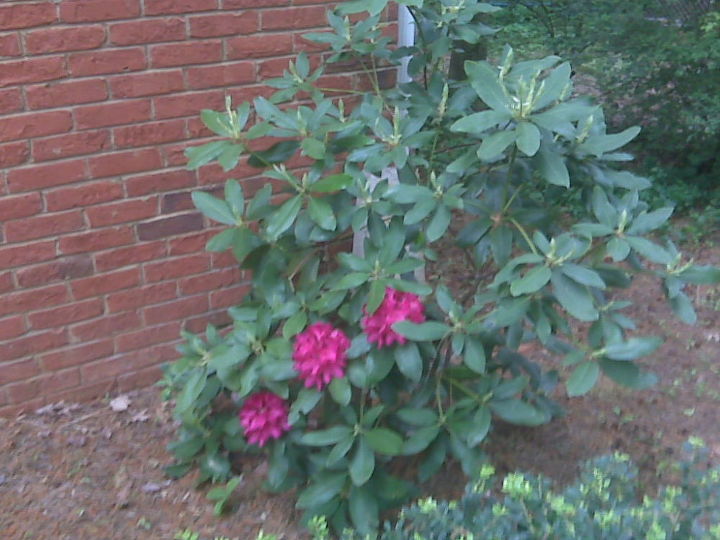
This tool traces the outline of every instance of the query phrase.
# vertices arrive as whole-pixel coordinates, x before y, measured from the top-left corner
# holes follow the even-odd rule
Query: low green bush
[[[620,540],[625,539],[667,540],[674,539],[720,539],[720,467],[706,470],[707,450],[700,440],[692,439],[685,445],[690,457],[679,464],[679,480],[676,485],[668,485],[659,489],[654,497],[640,495],[637,469],[626,455],[618,454],[596,458],[585,463],[576,482],[561,490],[555,489],[549,480],[541,476],[517,473],[508,474],[497,490],[495,470],[489,465],[484,467],[479,480],[468,485],[464,495],[459,501],[436,501],[430,498],[422,500],[403,510],[397,522],[387,523],[381,538],[385,540],[431,540],[592,539]],[[347,530],[343,540],[364,538]]]

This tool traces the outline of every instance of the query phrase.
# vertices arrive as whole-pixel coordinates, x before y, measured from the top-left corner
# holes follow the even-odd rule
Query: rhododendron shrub
[[[228,172],[238,165],[256,167],[266,184],[251,194],[237,180],[228,181],[221,196],[199,191],[192,198],[205,217],[226,227],[208,242],[209,251],[231,251],[252,279],[246,299],[228,311],[233,325],[222,329],[209,326],[204,336],[185,333],[181,359],[167,367],[163,380],[181,426],[178,439],[169,446],[178,461],[168,471],[176,476],[199,466],[199,480],[221,481],[231,476],[233,452],[268,452],[267,487],[275,490],[298,489],[297,505],[310,517],[323,514],[339,530],[350,521],[364,533],[374,530],[381,510],[404,501],[413,492],[412,480],[425,481],[452,458],[471,476],[481,469],[483,445],[496,419],[531,427],[548,422],[560,410],[549,397],[560,379],[570,396],[583,395],[603,376],[638,390],[653,383],[654,377],[634,362],[651,355],[661,340],[636,334],[621,294],[636,271],[657,276],[674,311],[689,324],[697,318],[685,285],[718,281],[718,270],[691,264],[670,244],[645,237],[666,223],[672,208],[650,209],[641,197],[650,182],[620,168],[630,157],[619,149],[638,132],[636,128],[608,135],[600,108],[572,92],[571,67],[556,57],[515,63],[511,48],[498,63],[467,61],[464,78],[454,81],[445,72],[446,56],[492,31],[478,20],[497,8],[468,0],[401,0],[418,22],[417,45],[396,50],[386,34],[382,17],[389,0],[342,1],[328,16],[331,31],[305,36],[328,48],[326,63],[312,71],[309,58],[301,53],[282,77],[268,82],[277,92],[222,111],[202,111],[202,121],[218,138],[186,152],[193,170],[215,161]],[[442,238],[444,247],[454,242],[468,267],[462,283],[445,284],[443,275],[424,283],[415,277],[433,259]],[[336,61],[361,68],[364,92],[329,88],[323,69]],[[560,368],[547,371],[521,352],[528,341],[548,350]],[[412,81],[387,89],[388,70],[408,56]],[[569,189],[585,202],[584,215],[568,214],[555,202]],[[349,250],[353,237],[362,238],[362,250]],[[412,458],[413,467],[392,466],[395,461]]]

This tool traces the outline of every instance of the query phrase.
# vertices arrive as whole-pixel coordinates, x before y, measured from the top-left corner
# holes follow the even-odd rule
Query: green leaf
[[[685,323],[692,325],[697,322],[697,316],[692,302],[685,293],[681,293],[669,299],[671,307],[676,315]]]
[[[367,303],[367,311],[371,314],[375,312],[382,303],[384,299],[387,287],[386,280],[375,280],[371,282]]]
[[[404,345],[397,347],[395,351],[395,357],[398,368],[402,374],[415,383],[419,382],[422,377],[423,367],[423,361],[416,343],[409,342]]]
[[[637,136],[642,129],[636,126],[627,129],[620,133],[608,135],[594,135],[589,137],[585,142],[580,145],[581,149],[599,157],[604,153],[615,150],[625,145]]]
[[[201,110],[201,120],[206,127],[218,135],[229,138],[233,137],[233,130],[228,118],[227,114],[223,112],[219,112],[207,109]]]
[[[705,266],[694,265],[677,275],[681,280],[688,283],[697,284],[713,284],[720,283],[720,268]]]
[[[396,412],[397,417],[403,421],[413,426],[425,427],[437,423],[438,419],[438,415],[434,410],[426,408],[403,408]]]
[[[634,363],[625,361],[616,361],[608,359],[601,359],[600,364],[603,373],[615,382],[621,385],[638,390],[647,389],[657,383],[657,378],[654,374],[640,371]]]
[[[566,188],[570,186],[570,179],[568,170],[563,156],[556,152],[550,151],[540,151],[537,155],[538,170],[542,176],[548,183]]]
[[[206,245],[206,250],[212,252],[221,252],[227,250],[233,243],[237,229],[233,228],[229,228],[222,231],[211,238]]]
[[[222,154],[225,149],[232,144],[228,141],[214,141],[203,145],[185,149],[185,155],[189,160],[187,166],[188,170],[195,170],[204,165],[212,161]]]
[[[301,444],[309,446],[326,446],[337,443],[342,440],[352,435],[353,431],[349,426],[339,425],[325,429],[306,433],[301,436],[298,442]]]
[[[343,458],[349,451],[354,444],[355,440],[354,437],[349,437],[341,441],[336,444],[333,448],[328,455],[326,463],[328,467],[332,466]]]
[[[180,460],[187,461],[197,455],[204,446],[205,442],[203,436],[194,436],[178,441],[174,441],[169,444],[167,448],[171,452]]]
[[[609,345],[604,348],[604,355],[608,358],[613,360],[624,361],[633,360],[651,353],[661,346],[663,342],[662,338],[654,336],[649,337],[633,337],[624,342]]]
[[[568,396],[572,397],[581,396],[585,394],[593,388],[599,378],[600,368],[597,362],[591,361],[580,363],[573,371],[566,384]]]
[[[561,268],[561,270],[564,274],[580,284],[601,289],[605,289],[606,287],[605,283],[597,272],[591,269],[578,265],[570,263],[565,263]]]
[[[334,378],[330,383],[328,387],[331,395],[335,402],[343,406],[349,405],[352,395],[351,387],[346,377],[342,378]]]
[[[462,118],[454,123],[450,129],[455,132],[464,132],[478,135],[491,128],[497,125],[508,121],[511,117],[510,113],[494,110],[485,110]]]
[[[285,339],[289,339],[301,332],[307,324],[308,320],[307,313],[304,311],[299,311],[285,321],[282,331],[282,334]]]
[[[484,139],[480,147],[477,152],[477,157],[485,161],[492,161],[503,153],[516,139],[516,135],[515,131],[501,131],[495,133]]]
[[[521,278],[512,282],[510,289],[512,296],[519,296],[525,294],[530,294],[538,291],[544,287],[550,280],[553,272],[546,266],[536,266],[531,269]]]
[[[299,508],[310,508],[324,504],[340,493],[346,483],[347,477],[345,472],[329,474],[321,476],[315,476],[316,480],[301,492],[298,497],[296,505]]]
[[[509,100],[504,88],[499,80],[499,71],[486,62],[482,62],[466,61],[464,67],[467,75],[472,87],[480,98],[493,110],[507,114],[510,113]]]
[[[318,225],[325,230],[334,231],[337,226],[336,218],[330,205],[325,200],[312,197],[309,198],[308,209],[311,219]]]
[[[297,150],[300,146],[299,141],[289,140],[277,143],[267,150],[253,152],[248,159],[248,164],[253,167],[258,168],[266,168],[274,164],[287,161]]]
[[[541,137],[539,129],[533,124],[529,122],[521,122],[517,124],[516,133],[516,143],[519,150],[529,157],[534,156],[538,151],[540,147]]]
[[[351,479],[354,485],[361,486],[365,484],[372,476],[375,466],[375,455],[370,446],[362,436],[359,440],[355,453],[350,463],[349,470]]]
[[[188,410],[193,406],[203,390],[207,380],[207,371],[203,368],[194,368],[191,372],[190,376],[185,384],[176,401],[176,411],[182,413]]]
[[[625,239],[631,248],[647,259],[655,263],[667,265],[673,263],[673,258],[668,251],[647,239],[642,237],[626,236]]]
[[[232,211],[233,215],[240,217],[243,215],[245,202],[244,195],[242,187],[238,181],[233,179],[228,179],[225,185],[224,194],[226,202]]]
[[[326,149],[325,144],[321,141],[313,138],[307,137],[309,138],[304,138],[301,144],[301,147],[305,155],[317,160],[321,160],[325,157]]]
[[[425,450],[437,437],[440,432],[440,427],[437,425],[430,425],[419,429],[413,433],[405,441],[401,453],[403,455],[412,455],[417,454]]]
[[[365,435],[367,442],[376,452],[383,454],[392,456],[400,454],[403,444],[403,438],[397,433],[387,428],[376,428],[366,432]]]
[[[474,337],[468,337],[465,342],[463,360],[466,366],[475,372],[480,374],[484,374],[486,370],[486,357],[484,348],[482,342],[478,339]]]
[[[353,182],[353,176],[346,174],[334,174],[321,179],[309,186],[309,191],[316,193],[324,193],[337,191],[349,187]]]
[[[647,213],[643,213],[636,217],[627,231],[628,234],[633,235],[644,235],[658,228],[668,221],[673,212],[674,208],[672,207],[666,207]]]
[[[557,270],[552,273],[552,282],[554,295],[563,308],[574,317],[582,321],[589,322],[599,319],[599,311],[595,308],[592,296],[584,286],[567,277]]]
[[[292,403],[290,415],[291,419],[289,423],[294,424],[299,416],[299,413],[306,414],[310,413],[320,400],[322,397],[322,393],[313,388],[302,388],[299,392],[297,397],[293,403]]]
[[[619,262],[625,260],[629,254],[631,249],[630,246],[623,238],[614,237],[609,240],[606,247],[608,257],[609,256],[614,260],[612,261]]]
[[[452,216],[450,209],[447,206],[440,204],[437,209],[426,230],[427,239],[431,243],[441,238],[445,233],[450,223]]]
[[[349,499],[349,512],[354,526],[360,534],[371,535],[375,533],[379,526],[379,508],[376,494],[367,486],[358,487],[354,485],[351,489]]]
[[[340,280],[333,288],[334,291],[340,290],[353,289],[358,287],[368,281],[370,277],[369,273],[359,272],[355,272],[344,275]]]
[[[194,204],[204,215],[213,220],[228,225],[237,225],[237,219],[228,205],[224,200],[219,199],[208,193],[200,191],[194,191],[191,196]]]
[[[393,329],[400,334],[414,341],[435,341],[441,339],[451,331],[450,327],[442,323],[432,321],[416,324],[409,321],[401,321],[392,325]]]
[[[273,214],[267,218],[266,232],[269,238],[275,240],[292,226],[302,206],[302,199],[299,195],[289,199],[277,210]]]
[[[495,413],[501,418],[506,421],[517,425],[536,426],[546,423],[549,419],[547,414],[543,413],[533,406],[519,399],[509,399],[498,401],[491,401],[490,406]]]
[[[490,429],[492,419],[490,409],[484,405],[474,414],[473,419],[465,436],[468,446],[472,448],[482,442],[486,437]]]
[[[234,144],[229,144],[218,157],[217,160],[226,173],[236,167],[242,154],[245,150],[244,145]]]

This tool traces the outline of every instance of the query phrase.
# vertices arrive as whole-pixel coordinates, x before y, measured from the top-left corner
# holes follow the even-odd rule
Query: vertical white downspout
[[[399,5],[398,20],[398,34],[397,43],[399,47],[409,47],[414,45],[415,41],[415,23],[407,7],[403,5]],[[360,257],[364,257],[364,241],[367,236],[367,231],[359,231],[354,234],[353,241],[353,254]],[[398,70],[397,80],[399,84],[410,82],[411,78],[408,73],[408,65],[411,57],[406,57],[401,60]],[[388,179],[390,183],[398,181],[397,176],[397,171],[393,166],[383,171],[382,178]],[[371,175],[369,182],[371,189],[381,179]]]

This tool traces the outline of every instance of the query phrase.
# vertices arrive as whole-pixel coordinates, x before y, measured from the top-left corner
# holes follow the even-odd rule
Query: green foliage
[[[501,20],[509,23],[500,35],[512,41],[523,53],[534,53],[539,46],[571,59],[575,68],[598,92],[599,99],[604,103],[611,127],[636,123],[643,127],[642,135],[633,144],[649,168],[660,166],[666,170],[670,184],[690,184],[687,190],[697,189],[705,193],[718,189],[717,179],[720,172],[720,162],[717,158],[720,148],[720,14],[716,3],[702,0],[655,1],[649,0],[630,2],[619,0],[509,0],[509,8]],[[687,200],[682,190],[670,190],[680,206]]]
[[[664,283],[669,303],[685,322],[696,319],[692,304],[683,290],[687,283],[720,281],[719,271],[687,262],[671,243],[662,245],[645,238],[665,224],[672,209],[651,209],[639,196],[651,182],[615,166],[628,158],[620,149],[639,133],[636,127],[608,134],[602,110],[581,98],[571,98],[571,66],[554,56],[517,63],[508,47],[499,66],[478,60],[465,62],[466,81],[448,80],[444,61],[461,41],[474,42],[488,32],[475,16],[496,10],[489,4],[430,0],[403,0],[420,24],[417,46],[393,51],[379,17],[388,0],[342,2],[328,17],[332,31],[308,37],[331,47],[329,63],[353,60],[365,68],[372,91],[356,95],[351,106],[335,96],[345,91],[318,87],[324,67],[311,72],[308,58],[302,53],[281,78],[269,81],[276,94],[224,112],[203,111],[202,120],[223,139],[188,151],[192,169],[216,161],[230,168],[244,159],[280,187],[277,194],[269,183],[252,195],[231,179],[222,198],[199,193],[192,200],[206,216],[228,227],[208,242],[210,251],[232,250],[241,267],[252,272],[252,289],[240,305],[230,309],[233,326],[221,332],[210,325],[204,336],[183,333],[182,358],[165,369],[166,396],[175,398],[175,416],[181,424],[177,440],[168,447],[178,460],[167,472],[180,476],[197,465],[200,481],[226,481],[232,474],[230,453],[257,450],[248,441],[237,411],[255,397],[268,395],[287,404],[288,424],[270,437],[267,487],[276,491],[298,487],[298,504],[307,519],[323,514],[336,531],[351,524],[363,534],[373,534],[382,510],[404,502],[415,492],[413,484],[392,474],[392,461],[417,455],[419,482],[429,479],[447,459],[457,459],[471,478],[482,470],[483,457],[478,448],[491,431],[494,418],[530,427],[546,423],[560,411],[548,396],[558,382],[558,372],[544,370],[517,350],[523,341],[536,340],[560,358],[569,371],[568,394],[584,395],[602,375],[637,390],[651,385],[655,378],[635,364],[658,347],[658,338],[637,336],[619,294],[635,271],[651,273]],[[303,386],[294,357],[298,336],[320,320],[345,333],[350,341],[344,374],[321,388]],[[463,228],[455,240],[477,268],[469,296],[456,294],[444,284],[418,281],[414,273],[435,257],[437,242],[448,237],[452,219],[462,219]],[[363,330],[363,317],[378,314],[391,289],[423,297],[427,321],[387,321],[405,342],[379,348]],[[413,82],[386,90],[381,83],[383,70],[398,63],[408,54]],[[576,188],[584,204],[576,221],[568,220],[552,196]],[[364,235],[363,254],[341,252],[353,235]],[[293,172],[286,164],[301,155],[308,166]],[[285,107],[299,95],[310,96],[303,104]],[[352,23],[349,14],[370,12]]]
[[[692,458],[680,465],[682,475],[679,484],[663,486],[654,497],[645,496],[641,500],[636,468],[625,455],[619,454],[594,459],[584,464],[577,482],[561,490],[553,489],[552,483],[541,476],[511,473],[504,478],[499,489],[493,468],[488,466],[482,469],[479,480],[468,485],[465,495],[458,501],[421,500],[402,510],[396,524],[387,523],[380,539],[385,540],[420,540],[540,538],[606,540],[641,538],[663,540],[695,538],[712,540],[720,537],[720,468],[706,470],[707,451],[696,442],[687,444]],[[361,539],[348,530],[342,540]]]

